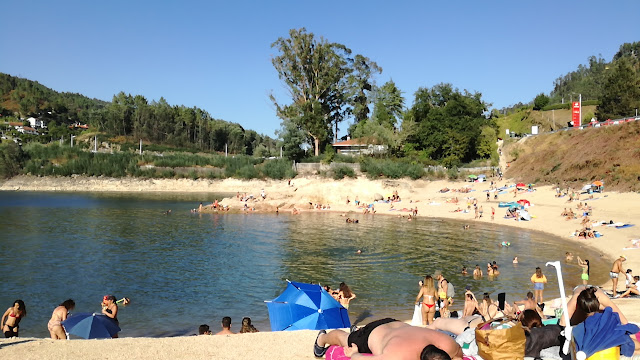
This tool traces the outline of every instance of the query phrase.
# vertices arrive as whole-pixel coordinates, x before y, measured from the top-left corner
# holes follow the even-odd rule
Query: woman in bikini
[[[590,267],[589,260],[584,260],[584,261],[578,256],[577,258],[578,262],[582,269],[581,280],[582,278],[583,285],[587,285],[589,279],[589,275]]]
[[[419,303],[420,297],[424,297],[423,298],[421,309],[422,315],[422,325],[428,325],[432,324],[434,319],[435,313],[436,295],[436,291],[433,278],[429,275],[427,275],[420,289],[420,291],[416,299],[416,303]]]
[[[2,317],[0,322],[0,326],[6,338],[17,337],[19,336],[19,323],[22,318],[26,317],[27,313],[25,303],[19,299],[14,301],[13,307],[8,308]]]
[[[484,293],[484,296],[482,302],[479,307],[479,310],[485,322],[495,318],[499,311],[498,305],[490,299],[489,293]]]
[[[465,293],[465,301],[463,309],[463,316],[469,316],[477,314],[479,314],[478,308],[478,304],[477,300],[474,295],[469,289]]]
[[[61,322],[67,319],[68,313],[71,309],[72,311],[75,307],[75,303],[72,299],[68,299],[55,308],[49,321],[47,325],[49,331],[52,339],[66,339],[66,334]]]
[[[338,299],[339,303],[345,308],[348,309],[350,301],[356,298],[355,292],[354,294],[346,283],[342,282],[341,282],[339,286]]]
[[[108,317],[114,320],[119,327],[119,322],[117,318],[118,308],[116,301],[116,297],[113,295],[106,295],[103,297],[102,308],[102,313]],[[117,338],[119,334],[115,333],[112,337]]]

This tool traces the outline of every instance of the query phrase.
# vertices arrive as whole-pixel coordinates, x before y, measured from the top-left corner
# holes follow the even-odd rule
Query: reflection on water
[[[19,297],[26,302],[29,314],[21,324],[21,336],[49,337],[46,324],[55,305],[71,297],[77,304],[76,311],[99,311],[102,295],[109,294],[132,298],[132,304],[122,308],[119,317],[123,336],[163,336],[195,333],[199,324],[208,323],[215,330],[223,316],[232,316],[234,330],[239,329],[241,317],[250,316],[259,330],[269,330],[265,300],[273,299],[286,287],[285,279],[336,286],[342,281],[350,285],[357,296],[349,308],[352,320],[367,318],[364,322],[385,316],[409,319],[418,290],[417,283],[423,276],[440,269],[456,288],[457,307],[461,307],[464,286],[471,285],[474,292],[507,292],[508,301],[519,299],[532,287],[529,280],[536,266],[541,266],[549,279],[544,298],[559,296],[555,270],[543,267],[546,261],[560,260],[569,248],[559,239],[541,233],[474,223],[470,230],[463,230],[461,222],[421,218],[411,222],[394,217],[354,215],[361,223],[347,224],[335,213],[315,213],[292,216],[269,214],[191,214],[190,209],[219,197],[211,194],[63,194],[0,192],[0,267],[3,277],[0,305],[8,307]],[[459,274],[463,264],[472,269],[477,263],[486,271],[486,263],[495,260],[500,265],[501,275],[496,279],[475,279]],[[591,260],[594,283],[604,282],[596,276],[606,272],[606,266],[594,252],[583,255]],[[577,286],[580,276],[579,266],[562,266],[566,287]],[[497,247],[503,241],[512,242],[509,248]],[[511,261],[516,254],[521,262],[515,267]],[[167,209],[172,209],[172,215],[163,215]]]

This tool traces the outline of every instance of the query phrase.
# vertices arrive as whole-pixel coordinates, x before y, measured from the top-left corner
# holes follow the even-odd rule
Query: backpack
[[[455,295],[455,290],[453,284],[447,280],[446,280],[448,285],[447,288],[447,297],[449,298],[453,298]]]

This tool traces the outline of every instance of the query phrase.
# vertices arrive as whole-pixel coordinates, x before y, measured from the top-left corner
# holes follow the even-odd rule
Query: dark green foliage
[[[10,178],[19,174],[22,170],[24,162],[24,155],[21,147],[13,142],[0,144],[0,178]]]
[[[356,177],[355,172],[351,167],[342,165],[343,166],[337,166],[333,168],[332,167],[333,175],[333,179],[338,180],[343,179],[345,176],[353,178]]]
[[[287,159],[277,159],[273,160],[266,160],[262,166],[262,172],[266,177],[274,179],[280,179],[291,178],[295,177],[296,173],[293,169],[292,162]]]
[[[606,82],[605,89],[599,105],[596,112],[596,116],[600,122],[609,119],[613,119],[635,115],[635,109],[640,107],[640,71],[633,68],[633,62],[627,58],[623,57],[617,61],[611,70]]]
[[[407,142],[414,144],[414,151],[423,151],[424,156],[439,161],[445,166],[449,166],[472,160],[479,157],[477,143],[483,127],[488,126],[495,129],[496,125],[494,120],[485,116],[487,105],[481,99],[481,94],[477,93],[471,94],[466,91],[463,94],[449,84],[438,84],[431,89],[421,88],[416,92],[414,104],[407,114],[407,119],[415,124],[414,129],[407,136]]]
[[[457,180],[460,176],[458,168],[455,166],[453,167],[448,169],[447,172],[447,178],[451,180]]]
[[[548,96],[547,96],[544,93],[538,94],[534,100],[533,110],[540,110],[542,109],[549,104],[550,100]]]
[[[382,176],[395,179],[405,177],[410,177],[415,180],[424,176],[424,170],[421,165],[386,159],[380,160],[368,158],[364,158],[360,163],[360,168],[363,173],[366,173],[368,178],[372,179],[376,179]]]
[[[371,75],[381,71],[374,62],[361,55],[351,55],[351,50],[342,44],[332,43],[303,29],[290,29],[288,38],[280,37],[272,45],[279,53],[273,58],[272,63],[282,81],[291,95],[291,103],[287,105],[280,105],[272,94],[271,98],[277,110],[277,114],[282,120],[287,133],[293,132],[292,128],[301,131],[306,143],[314,145],[314,155],[318,157],[320,148],[330,142],[338,128],[338,124],[349,114],[354,114],[358,120],[365,119],[368,114],[368,99],[365,92],[371,90]],[[293,146],[298,146],[302,143],[294,143]]]
[[[542,110],[545,111],[555,110],[566,109],[570,109],[571,105],[570,103],[566,103],[562,104],[563,103],[558,103],[556,104],[548,105],[543,108]]]
[[[123,136],[135,142],[141,139],[161,147],[183,148],[189,151],[206,151],[225,152],[225,146],[229,154],[253,155],[255,150],[260,148],[263,156],[270,156],[270,151],[276,151],[276,141],[252,130],[245,130],[241,125],[212,118],[209,114],[201,109],[182,106],[171,106],[164,98],[150,103],[142,95],[132,95],[121,92],[113,96],[111,103],[85,97],[78,94],[59,93],[32,81],[0,73],[0,103],[6,101],[14,106],[23,118],[32,115],[47,122],[49,129],[47,135],[34,137],[30,140],[46,142],[58,140],[62,136],[68,143],[70,134],[76,134],[81,130],[72,130],[68,127],[77,122],[88,124],[91,131],[98,131],[110,136]],[[124,146],[125,150],[137,150],[138,144]],[[145,146],[145,150],[160,151],[164,150],[153,150]],[[25,141],[28,136],[20,135]]]

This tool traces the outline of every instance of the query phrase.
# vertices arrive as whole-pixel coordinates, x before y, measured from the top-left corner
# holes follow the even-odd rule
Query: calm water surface
[[[267,214],[194,214],[189,211],[201,201],[211,202],[216,194],[121,194],[0,192],[0,271],[3,275],[0,287],[0,310],[5,311],[16,298],[24,299],[29,314],[20,324],[20,335],[26,337],[48,337],[47,322],[56,305],[69,297],[76,301],[76,311],[100,311],[100,301],[105,294],[131,298],[133,304],[120,308],[121,336],[166,336],[192,334],[204,322],[216,330],[223,316],[232,316],[232,329],[238,331],[241,318],[248,315],[260,331],[270,330],[265,301],[275,298],[286,286],[285,279],[325,284],[335,287],[344,280],[357,295],[350,308],[351,322],[368,321],[386,316],[407,319],[411,317],[419,279],[440,269],[455,286],[457,303],[453,308],[461,308],[464,286],[471,285],[476,294],[506,292],[508,301],[521,299],[531,287],[529,279],[536,266],[541,266],[549,279],[544,298],[559,296],[555,269],[543,267],[546,261],[562,260],[564,252],[574,250],[561,239],[540,233],[479,223],[464,231],[460,222],[421,218],[411,222],[388,216],[356,215],[360,224],[345,224],[344,219],[335,213],[311,213],[294,216]],[[486,262],[494,260],[500,265],[501,275],[496,279],[475,279],[460,275],[461,266],[480,264],[486,273]],[[606,273],[607,265],[594,253],[585,250],[581,253],[591,260],[593,283],[601,283],[606,280],[593,275]],[[562,266],[567,289],[578,284],[580,272],[578,265]],[[497,247],[503,241],[512,242],[509,248]],[[510,262],[517,254],[521,263],[515,266]],[[163,215],[170,208],[172,215]]]

